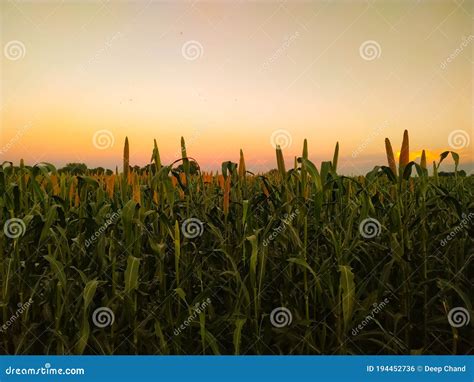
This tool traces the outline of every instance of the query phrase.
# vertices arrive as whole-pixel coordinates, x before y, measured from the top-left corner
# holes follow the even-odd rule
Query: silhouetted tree
[[[87,165],[83,163],[67,163],[65,166],[58,170],[59,173],[66,172],[70,173],[74,175],[82,175],[86,173],[87,171]]]

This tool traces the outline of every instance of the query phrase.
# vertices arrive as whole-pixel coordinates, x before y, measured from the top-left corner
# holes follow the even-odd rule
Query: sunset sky
[[[339,140],[341,172],[357,175],[385,162],[384,137],[390,137],[395,150],[399,149],[404,129],[409,129],[413,159],[424,149],[428,150],[428,160],[433,160],[441,151],[454,149],[461,154],[461,168],[473,172],[473,99],[474,1],[263,1],[259,2],[225,1],[193,2],[1,1],[1,99],[0,162],[7,160],[17,163],[21,157],[29,164],[45,161],[60,166],[68,162],[84,162],[91,166],[120,167],[124,138],[129,137],[131,163],[141,165],[149,162],[155,137],[165,164],[178,158],[180,137],[185,136],[189,153],[205,169],[218,169],[222,160],[238,161],[239,149],[243,148],[249,170],[262,171],[276,167],[273,144],[281,142],[288,162],[301,153],[303,139],[308,138],[311,159],[317,162],[331,159],[335,143]]]

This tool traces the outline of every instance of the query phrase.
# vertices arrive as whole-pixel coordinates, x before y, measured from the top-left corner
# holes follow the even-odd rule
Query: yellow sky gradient
[[[317,162],[331,159],[336,140],[341,144],[341,172],[357,174],[385,163],[384,138],[390,137],[395,151],[399,149],[404,128],[409,129],[411,147],[415,154],[426,148],[432,157],[449,148],[449,135],[458,130],[471,143],[457,144],[463,168],[473,171],[473,30],[473,1],[375,1],[243,2],[239,1],[173,2],[42,1],[38,2],[13,1],[1,3],[1,146],[0,159],[18,162],[21,157],[30,164],[46,160],[59,166],[69,162],[84,162],[91,166],[115,167],[120,164],[124,137],[129,136],[132,164],[145,165],[150,159],[154,137],[158,143],[163,160],[168,163],[179,157],[179,137],[185,136],[189,153],[206,169],[218,169],[222,160],[238,161],[239,148],[243,148],[250,171],[262,171],[276,166],[271,138],[275,130],[285,130],[292,143],[283,150],[288,161],[301,153],[303,139],[308,138],[311,158]],[[93,142],[94,134],[103,130],[110,132],[112,146],[99,150]],[[6,48],[11,41],[20,41],[25,49],[19,59],[12,59]],[[361,48],[368,41],[376,41],[376,58],[368,60]],[[199,51],[195,60],[187,59],[194,51],[182,52],[188,41]]]

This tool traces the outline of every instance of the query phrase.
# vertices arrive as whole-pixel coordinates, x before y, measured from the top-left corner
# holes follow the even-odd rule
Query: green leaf
[[[82,187],[84,184],[92,186],[94,188],[100,187],[99,186],[99,184],[97,180],[91,177],[85,176],[77,176],[79,189],[82,189]]]
[[[315,182],[316,186],[316,191],[322,191],[322,183],[320,174],[315,165],[310,161],[304,158],[299,158],[298,161],[305,165],[305,167]]]
[[[340,288],[342,293],[341,298],[342,307],[343,311],[344,325],[345,331],[348,328],[352,318],[353,309],[355,300],[355,291],[354,276],[350,266],[339,266],[340,274]]]
[[[84,350],[87,345],[90,333],[90,328],[89,323],[87,319],[84,319],[83,322],[80,333],[80,335],[79,339],[76,344],[75,349],[76,354],[80,354],[79,355],[83,354]]]
[[[138,287],[138,274],[140,262],[140,259],[130,255],[127,260],[127,267],[125,273],[125,292],[130,292],[137,289]]]
[[[233,337],[234,351],[234,355],[238,355],[240,354],[241,336],[241,332],[244,325],[246,321],[246,318],[237,318],[235,322],[235,327]]]
[[[291,258],[286,261],[293,263],[294,263],[308,270],[313,276],[316,280],[317,276],[316,273],[314,271],[307,262],[306,260],[299,258]]]
[[[332,163],[329,161],[323,161],[321,164],[321,178],[323,185],[328,181],[328,176],[332,168]]]
[[[339,142],[337,142],[336,145],[333,157],[332,166],[333,171],[336,172],[337,172],[338,159],[339,153]]]
[[[66,276],[64,272],[64,267],[62,263],[53,257],[49,255],[44,256],[48,262],[49,262],[53,272],[57,277],[63,288],[66,286]]]
[[[96,279],[89,281],[85,286],[83,291],[84,309],[86,311],[91,302],[96,292],[97,287],[99,283]]]
[[[179,297],[180,299],[184,301],[187,306],[188,304],[186,298],[186,294],[184,290],[181,288],[177,288],[174,290]]]
[[[250,241],[252,249],[250,260],[250,274],[251,284],[254,289],[256,285],[256,274],[258,255],[257,239],[256,235],[252,235],[246,238],[248,239],[246,240]]]
[[[49,209],[47,213],[46,220],[44,225],[40,236],[39,243],[40,245],[46,241],[50,236],[50,232],[49,234],[50,229],[55,221],[57,216],[57,211],[55,211],[59,208],[63,208],[59,205],[54,205],[49,208]]]

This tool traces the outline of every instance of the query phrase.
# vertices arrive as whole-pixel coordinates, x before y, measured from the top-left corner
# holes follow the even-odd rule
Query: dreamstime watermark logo
[[[455,328],[457,328],[468,325],[470,321],[470,315],[468,310],[462,307],[456,307],[451,309],[448,313],[448,321],[451,326]]]
[[[474,213],[470,212],[467,216],[463,214],[465,216],[457,226],[447,235],[445,239],[441,240],[440,244],[444,247],[453,238],[460,232],[468,226],[468,225],[474,217]]]
[[[19,236],[23,236],[26,231],[26,226],[25,222],[21,219],[17,218],[11,218],[6,221],[4,225],[4,229],[3,229],[6,236],[12,239],[15,239],[21,237]]]
[[[21,376],[30,375],[85,375],[85,368],[52,368],[50,363],[45,363],[44,367],[38,368],[28,367],[30,368],[21,368],[9,366],[9,367],[5,369],[5,374],[8,375],[23,375]]]
[[[271,145],[275,148],[278,146],[282,149],[288,148],[292,143],[292,137],[289,131],[283,129],[279,129],[274,131],[271,135],[270,140]]]
[[[189,239],[193,239],[197,237],[202,235],[204,231],[204,225],[202,221],[196,218],[188,218],[183,222],[181,226],[181,230],[184,236]]]
[[[300,35],[298,31],[296,31],[296,32],[289,36],[284,39],[284,41],[278,48],[262,65],[262,70],[265,70],[269,68],[271,64],[272,64],[284,54],[284,53],[290,46],[299,36]]]
[[[288,308],[284,307],[278,307],[274,309],[273,309],[271,313],[270,314],[270,321],[273,326],[277,328],[281,328],[286,326],[290,326],[292,322],[293,318],[291,311]]]
[[[2,155],[8,152],[22,137],[31,126],[32,125],[28,124],[20,128],[16,133],[13,138],[10,139],[0,150],[0,155]]]
[[[359,334],[359,332],[373,320],[377,314],[381,312],[387,305],[390,301],[389,298],[385,298],[382,302],[373,304],[373,308],[370,313],[361,323],[357,325],[357,327],[352,329],[352,335],[355,336]]]
[[[100,150],[104,150],[110,148],[114,145],[115,141],[115,138],[112,132],[108,130],[102,129],[104,130],[99,130],[94,133],[92,140],[93,144],[96,148]]]
[[[25,57],[26,53],[26,48],[23,42],[22,42],[18,40],[12,40],[5,44],[4,49],[4,54],[6,58],[12,61],[16,61],[21,59]]]
[[[192,313],[178,328],[174,330],[174,335],[177,336],[184,330],[197,318],[198,314],[204,312],[207,307],[211,302],[210,298],[207,298],[206,300],[200,303],[196,303],[194,307],[192,308],[193,312]]]
[[[26,302],[24,304],[20,303],[17,304],[18,308],[14,314],[14,315],[9,318],[1,327],[0,325],[0,333],[6,331],[9,327],[13,325],[13,324],[20,316],[22,314],[33,304],[33,300],[31,298]]]
[[[365,238],[369,239],[373,238],[377,236],[381,233],[381,226],[380,222],[376,219],[372,218],[367,218],[363,220],[362,220],[360,224],[359,225],[359,231],[361,235]]]
[[[367,40],[360,45],[359,50],[360,57],[367,61],[372,61],[379,58],[381,55],[381,47],[379,43],[377,41],[373,40]]]
[[[448,142],[449,146],[453,149],[461,149],[466,147],[469,146],[470,142],[470,138],[468,133],[464,130],[454,130],[449,134],[448,138]]]
[[[371,133],[352,153],[352,158],[356,158],[361,152],[365,150],[368,145],[378,136],[379,136],[382,131],[386,128],[388,127],[388,123],[386,120],[382,125],[374,129]]]
[[[100,307],[96,309],[95,309],[92,315],[92,320],[95,326],[99,327],[100,328],[104,328],[113,324],[115,320],[115,316],[113,311],[110,308],[106,307]]]
[[[446,68],[450,62],[451,63],[458,55],[462,53],[467,46],[473,41],[474,41],[474,35],[470,34],[467,38],[464,35],[462,39],[463,40],[461,44],[442,62],[441,61],[440,67],[442,70],[446,69]]]
[[[198,41],[194,40],[189,40],[183,44],[182,49],[181,48],[182,55],[185,59],[190,61],[194,61],[202,57],[204,49],[202,44]]]
[[[281,223],[278,227],[274,228],[272,233],[267,237],[269,238],[264,239],[263,244],[266,247],[272,241],[281,233],[285,231],[287,227],[296,217],[299,213],[299,209],[295,209],[295,211],[289,214],[287,213],[285,214],[283,219],[281,219]]]
[[[89,239],[86,239],[85,243],[85,247],[87,248],[94,243],[94,241],[104,233],[108,226],[115,223],[120,217],[121,215],[121,211],[117,212],[113,212],[112,214],[107,214],[106,217],[105,223],[96,231],[91,235]]]

